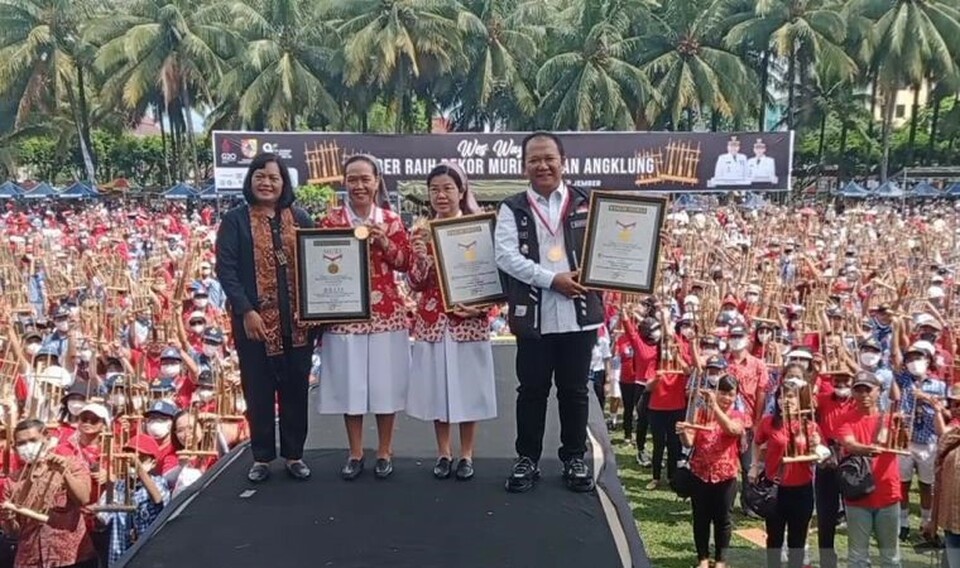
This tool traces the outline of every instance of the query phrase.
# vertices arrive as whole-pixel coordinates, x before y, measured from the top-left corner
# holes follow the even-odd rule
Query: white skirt
[[[318,392],[318,411],[322,414],[338,414],[359,415],[371,413],[378,414],[390,414],[404,410],[409,378],[410,351],[409,336],[406,330],[371,334],[344,334],[324,333],[322,339],[321,362],[321,377]]]
[[[419,419],[431,421],[436,420],[451,423],[469,422],[495,418],[497,414],[496,391],[492,350],[490,341],[455,342],[446,331],[443,341],[434,343],[418,341],[412,345],[411,381],[406,404],[406,414]]]

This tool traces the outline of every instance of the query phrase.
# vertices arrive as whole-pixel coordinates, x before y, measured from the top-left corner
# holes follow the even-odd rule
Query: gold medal
[[[550,248],[547,254],[547,258],[552,262],[560,262],[563,258],[563,250],[558,244]]]
[[[332,263],[328,265],[328,273],[333,274],[337,274],[339,271],[339,267],[336,263]]]
[[[366,240],[369,236],[369,228],[363,225],[359,225],[354,230],[354,235],[357,239],[362,240]]]

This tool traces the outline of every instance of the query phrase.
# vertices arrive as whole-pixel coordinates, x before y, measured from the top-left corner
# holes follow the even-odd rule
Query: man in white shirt
[[[556,383],[561,427],[560,459],[563,463],[563,479],[570,490],[580,492],[591,491],[594,487],[593,477],[583,458],[586,451],[586,429],[589,409],[587,378],[598,329],[604,320],[601,294],[588,291],[577,280],[589,201],[588,191],[564,185],[562,178],[564,154],[561,140],[552,133],[535,132],[523,141],[523,162],[531,187],[526,191],[507,198],[500,206],[496,230],[496,255],[498,266],[504,274],[508,298],[510,327],[517,338],[517,371],[518,377],[516,461],[505,487],[509,492],[525,492],[533,488],[540,475],[538,464],[541,456],[548,398],[552,383]]]
[[[715,176],[708,181],[708,187],[715,187],[719,185],[745,185],[750,183],[747,177],[747,160],[745,155],[740,152],[740,141],[736,136],[732,136],[727,144],[727,153],[720,155],[717,160],[715,167]]]
[[[749,159],[747,166],[749,177],[751,183],[764,183],[775,184],[779,181],[776,172],[776,168],[774,159],[765,155],[766,147],[762,139],[758,138],[753,146],[754,156]]]

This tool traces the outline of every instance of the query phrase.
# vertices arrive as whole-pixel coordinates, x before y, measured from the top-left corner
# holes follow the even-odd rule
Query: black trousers
[[[593,385],[594,392],[599,402],[602,409],[605,408],[606,396],[605,394],[606,370],[600,370],[598,371],[591,371],[589,376]]]
[[[286,349],[282,355],[267,357],[264,345],[260,343],[244,342],[238,349],[240,360],[241,383],[247,407],[246,415],[250,428],[253,457],[256,462],[269,462],[277,457],[276,442],[276,416],[275,407],[279,410],[280,456],[290,460],[297,460],[302,458],[307,432],[308,395],[309,375],[312,359],[312,346]]]
[[[778,488],[775,512],[764,521],[767,535],[766,546],[766,568],[781,568],[781,550],[784,542],[785,532],[788,549],[788,568],[802,568],[809,525],[814,509],[814,496],[813,483],[802,486]]]
[[[586,451],[586,428],[589,409],[587,378],[591,361],[592,349],[596,341],[596,331],[544,335],[539,338],[517,338],[516,370],[519,382],[516,410],[517,436],[515,446],[517,454],[537,462],[542,455],[547,405],[552,383],[556,383],[561,429],[561,446],[558,454],[562,461],[576,457],[581,459]]]
[[[636,442],[638,453],[644,450],[647,437],[649,396],[645,384],[635,383],[621,383],[621,393],[623,404],[623,412],[624,434],[625,439],[630,439],[632,435],[635,416],[637,433]]]
[[[676,432],[676,424],[685,418],[685,410],[650,410],[648,412],[653,438],[652,475],[653,480],[660,480],[662,475],[662,465],[665,449],[667,454],[667,479],[672,479],[681,456],[681,444],[679,436]]]
[[[835,549],[835,538],[841,505],[838,470],[817,468],[815,482],[818,539],[820,554],[820,568],[836,568],[839,563]]]
[[[691,501],[693,517],[693,528],[695,545],[699,561],[709,559],[709,542],[711,525],[713,526],[715,550],[715,561],[720,562],[724,561],[724,552],[729,548],[732,534],[732,510],[738,487],[738,480],[733,478],[717,483],[708,483],[693,475],[694,480]]]

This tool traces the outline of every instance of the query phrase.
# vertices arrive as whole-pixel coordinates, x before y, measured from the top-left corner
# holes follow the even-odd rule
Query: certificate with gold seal
[[[364,321],[370,319],[370,272],[367,240],[357,238],[353,229],[303,229],[297,231],[295,271],[296,279],[295,283],[297,314],[299,321],[310,324],[338,323]]]
[[[476,307],[492,304],[504,300],[506,297],[495,258],[494,238],[496,215],[492,213],[479,214],[431,221],[429,226],[438,272],[438,278],[445,309],[450,312],[455,306]]]
[[[634,293],[653,293],[659,253],[662,223],[665,215],[666,202],[663,198],[618,192],[594,191],[591,195],[579,281],[586,288]]]

